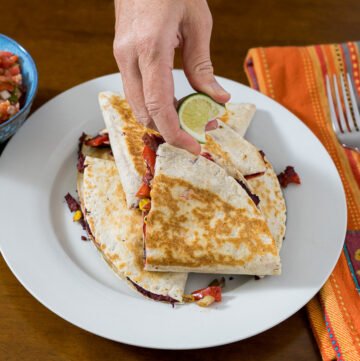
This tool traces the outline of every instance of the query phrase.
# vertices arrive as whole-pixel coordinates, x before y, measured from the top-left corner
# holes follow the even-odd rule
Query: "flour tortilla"
[[[167,302],[182,302],[187,273],[168,273],[148,272],[143,270],[142,216],[139,210],[127,208],[124,194],[117,169],[114,161],[90,157],[86,157],[82,192],[86,219],[92,234],[92,240],[106,261],[117,275],[126,281],[133,289],[150,298]]]
[[[254,104],[246,103],[227,103],[226,108],[227,112],[225,114],[221,119],[221,120],[235,130],[240,136],[244,136],[251,122],[256,111],[256,107]]]
[[[235,131],[219,119],[217,128],[206,133],[206,142],[203,146],[203,148],[206,152],[210,153],[216,162],[223,167],[228,168],[230,167],[239,170],[242,175],[246,176],[255,174],[265,172],[266,166],[264,161],[260,153],[256,147],[247,141]]]
[[[263,214],[267,222],[269,228],[275,240],[278,250],[280,251],[285,236],[286,226],[286,203],[276,174],[270,162],[264,157],[266,165],[266,170],[264,174],[247,180],[247,183],[251,191],[258,196],[260,200],[259,207]]]
[[[100,148],[88,146],[85,144],[86,140],[93,138],[89,135],[85,135],[82,144],[80,144],[80,150],[84,157],[88,156],[108,160],[114,160],[110,147],[98,147]],[[83,184],[84,174],[78,171],[77,176],[77,191],[80,204],[83,214],[85,214],[83,204],[84,206],[83,195]],[[101,133],[107,132],[104,129]]]
[[[269,160],[264,155],[262,158],[265,166],[264,173],[256,177],[247,179],[247,184],[251,192],[257,195],[260,200],[259,207],[263,214],[274,238],[279,251],[281,249],[286,229],[286,203],[276,174]],[[242,174],[247,175],[248,170],[253,161],[248,161],[254,158],[258,159],[260,153],[254,146],[245,148],[246,159],[238,153],[244,152],[244,143],[251,144],[242,138],[241,130],[236,138],[233,134],[238,128],[235,123],[228,123],[234,132],[228,132],[226,127],[221,128],[208,132],[207,138],[210,142],[210,145],[204,145],[204,149],[208,151],[213,157],[216,163],[220,165],[231,175],[237,179],[241,179]],[[227,143],[227,139],[233,140]],[[213,154],[212,150],[215,150],[215,154]]]
[[[142,178],[146,169],[142,155],[144,145],[143,144],[142,138],[145,133],[155,133],[155,132],[142,126],[135,118],[129,105],[123,96],[117,93],[108,91],[99,93],[99,101],[106,127],[109,133],[110,142],[116,164],[120,172],[121,181],[126,197],[127,206],[130,208],[137,207],[139,201],[136,194],[140,187],[142,182]]]
[[[201,156],[197,157],[185,151],[163,143],[158,149],[155,170],[155,176],[152,183],[151,200],[151,209],[147,217],[145,246],[146,254],[145,269],[159,271],[242,274],[259,275],[275,275],[281,272],[280,258],[273,238],[262,214],[243,188],[219,166]]]

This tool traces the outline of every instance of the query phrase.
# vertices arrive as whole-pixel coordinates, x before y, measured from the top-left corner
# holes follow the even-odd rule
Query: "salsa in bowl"
[[[35,97],[38,85],[38,75],[35,63],[29,53],[19,44],[14,40],[0,33],[0,143],[3,142],[13,135],[25,121],[30,111],[31,106]]]

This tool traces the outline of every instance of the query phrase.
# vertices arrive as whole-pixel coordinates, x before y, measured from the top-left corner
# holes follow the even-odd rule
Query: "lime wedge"
[[[205,127],[208,122],[214,119],[222,116],[225,112],[225,106],[216,102],[206,94],[194,93],[182,99],[178,108],[178,112],[181,128],[201,143],[205,143]]]

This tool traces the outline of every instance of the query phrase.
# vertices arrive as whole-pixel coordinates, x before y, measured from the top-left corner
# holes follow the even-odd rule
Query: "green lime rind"
[[[181,128],[201,143],[205,143],[205,128],[207,123],[212,120],[222,116],[226,110],[224,105],[216,102],[206,94],[198,93],[194,93],[184,98],[179,102],[178,111],[179,119]]]

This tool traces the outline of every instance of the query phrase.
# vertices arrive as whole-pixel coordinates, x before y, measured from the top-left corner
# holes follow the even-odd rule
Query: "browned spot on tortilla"
[[[223,162],[230,162],[231,164],[231,161],[228,153],[222,150],[221,146],[216,142],[213,139],[210,135],[206,134],[206,141],[205,146],[204,146],[209,153],[214,157],[219,158],[223,160]]]
[[[256,256],[261,256],[267,254],[277,255],[277,250],[266,223],[259,217],[249,217],[246,209],[233,207],[218,196],[207,190],[193,186],[191,183],[178,178],[173,178],[160,174],[155,179],[152,190],[152,207],[147,219],[147,235],[146,239],[147,263],[159,266],[184,266],[197,268],[214,265],[240,266],[250,261]],[[245,246],[248,252],[241,258],[236,256],[236,250],[240,249]],[[218,249],[227,246],[232,248],[235,252],[223,252]],[[191,190],[189,199],[180,198],[182,193]],[[156,255],[149,256],[149,250],[159,250]],[[272,240],[267,244],[263,243],[262,237]],[[250,202],[249,206],[253,207],[256,215],[257,210],[254,204]],[[196,224],[197,232],[193,231],[193,224]]]
[[[125,141],[130,155],[131,155],[134,166],[136,170],[139,174],[144,174],[146,169],[142,155],[144,144],[142,138],[145,133],[152,133],[159,134],[153,130],[146,128],[138,122],[134,116],[132,111],[127,101],[120,97],[116,96],[112,96],[109,101],[115,110],[116,110],[123,120],[124,124],[125,124],[122,130],[125,134]]]

